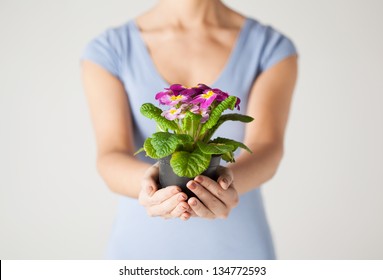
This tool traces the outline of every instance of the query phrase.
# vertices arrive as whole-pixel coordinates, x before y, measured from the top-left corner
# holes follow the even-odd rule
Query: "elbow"
[[[283,145],[279,145],[275,147],[274,146],[274,150],[272,158],[272,162],[270,170],[270,172],[268,180],[272,179],[277,173],[279,167],[281,162],[284,155],[284,149]]]

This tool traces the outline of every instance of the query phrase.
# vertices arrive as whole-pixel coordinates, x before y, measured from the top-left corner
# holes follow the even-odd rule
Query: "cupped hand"
[[[141,190],[138,197],[139,203],[145,207],[148,215],[152,217],[156,217],[159,216],[165,218],[179,218],[183,220],[189,220],[191,211],[190,207],[186,201],[188,196],[177,186],[170,186],[162,189],[158,189],[157,182],[159,171],[158,165],[156,164],[147,169],[141,184]]]
[[[188,200],[188,203],[191,209],[190,213],[191,215],[209,219],[222,218],[227,218],[230,212],[239,202],[239,196],[233,184],[233,174],[231,170],[225,167],[220,166],[217,171],[219,175],[217,182],[205,176],[201,175],[197,176],[195,179],[188,182],[187,187],[199,198],[193,197]]]

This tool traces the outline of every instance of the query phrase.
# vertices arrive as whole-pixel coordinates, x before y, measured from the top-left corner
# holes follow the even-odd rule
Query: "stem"
[[[177,127],[178,125],[178,131],[177,129],[176,134],[182,134],[183,130],[182,132],[182,127],[180,121],[176,121]]]
[[[202,126],[201,123],[199,125],[194,139],[194,143],[196,143],[199,137],[199,136],[201,129]]]

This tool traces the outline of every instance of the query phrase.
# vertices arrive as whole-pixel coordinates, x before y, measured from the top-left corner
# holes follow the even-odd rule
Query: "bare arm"
[[[133,156],[134,152],[133,133],[131,115],[130,109],[126,93],[121,82],[115,77],[98,65],[90,61],[82,61],[82,76],[85,93],[88,101],[97,144],[97,163],[98,171],[111,190],[119,194],[129,196],[133,198],[138,198],[140,203],[146,208],[148,215],[153,216],[160,216],[164,218],[169,218],[178,217],[186,221],[191,215],[187,212],[189,206],[186,202],[187,197],[177,186],[173,186],[159,190],[155,179],[158,173],[158,167],[152,166],[137,159]]]
[[[132,124],[129,105],[126,93],[121,82],[115,77],[98,65],[90,61],[82,61],[82,74],[83,86],[89,107],[97,144],[97,166],[99,173],[112,191],[124,195],[137,198],[141,188],[141,181],[149,165],[138,160],[133,155],[134,151],[133,134]]]
[[[253,86],[249,100],[247,114],[254,117],[254,122],[247,124],[244,142],[253,152],[253,155],[243,151],[234,164],[230,165],[230,169],[233,170],[235,187],[240,194],[248,191],[259,186],[273,177],[283,156],[283,147],[285,130],[288,118],[293,92],[297,77],[297,56],[291,56],[274,65],[259,76]]]
[[[228,184],[222,183],[218,184],[209,178],[202,176],[198,176],[192,181],[188,183],[188,188],[198,196],[199,200],[195,198],[188,199],[188,202],[192,210],[192,215],[207,218],[224,218],[228,216],[232,208],[236,206],[238,202],[238,195],[249,191],[254,188],[258,187],[263,183],[272,178],[276,171],[283,154],[283,140],[291,102],[297,76],[297,57],[293,56],[283,60],[260,75],[257,79],[253,86],[249,100],[247,111],[248,115],[253,116],[255,120],[247,125],[246,129],[244,143],[253,151],[253,155],[244,151],[238,158],[236,163],[229,165],[229,170],[233,175],[227,177]],[[234,183],[230,180],[234,176]]]

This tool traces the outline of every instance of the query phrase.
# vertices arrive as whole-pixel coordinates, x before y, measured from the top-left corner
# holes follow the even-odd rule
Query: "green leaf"
[[[235,162],[234,156],[233,152],[229,152],[227,153],[226,153],[222,155],[222,159],[226,161],[227,162]]]
[[[157,155],[156,151],[151,142],[152,140],[152,138],[147,138],[144,143],[144,146],[143,146],[146,152],[146,155],[154,159],[158,159],[162,157],[158,155]]]
[[[245,115],[234,113],[230,114],[221,115],[217,123],[208,131],[204,137],[205,140],[209,140],[215,132],[219,127],[222,124],[227,121],[238,121],[246,123],[248,123],[254,120],[252,117]]]
[[[190,135],[184,134],[173,134],[173,136],[176,140],[177,138],[178,144],[180,144],[184,145],[189,143],[193,143],[193,139]]]
[[[234,151],[239,147],[244,149],[250,153],[252,153],[252,152],[247,146],[240,142],[230,139],[228,139],[219,137],[209,142],[210,143],[219,143],[224,144],[231,145],[235,147]]]
[[[179,176],[184,177],[193,178],[202,173],[208,168],[211,159],[211,155],[205,154],[197,148],[196,150],[190,153],[185,151],[179,151],[174,153],[171,158],[170,163],[175,174]]]
[[[145,151],[144,147],[142,147],[134,153],[134,156],[140,153],[141,152]]]
[[[199,141],[198,140],[197,145],[199,148],[203,153],[212,155],[214,154],[218,155],[225,154],[225,153],[233,151],[235,148],[234,146],[225,144],[217,143],[211,143],[207,144],[203,142]]]
[[[201,120],[202,116],[198,114],[195,114],[189,111],[188,110],[183,120],[182,119],[183,128],[182,126],[183,131],[189,135],[195,136],[194,135],[197,130]]]
[[[212,128],[218,121],[221,115],[226,109],[230,109],[233,110],[237,99],[235,96],[230,96],[223,101],[215,108],[214,108],[210,114],[208,121],[203,125],[201,130],[201,134],[203,134],[208,130]]]
[[[173,153],[176,149],[179,143],[179,140],[172,134],[168,132],[157,132],[152,135],[151,146],[155,151],[156,156],[161,157],[159,158],[165,157]]]
[[[161,117],[162,112],[163,111],[159,108],[150,103],[146,103],[141,106],[140,111],[142,115],[157,122],[157,124],[161,129],[165,131],[169,129],[174,131],[178,130],[178,126],[176,122],[175,121],[171,121],[162,116]]]

